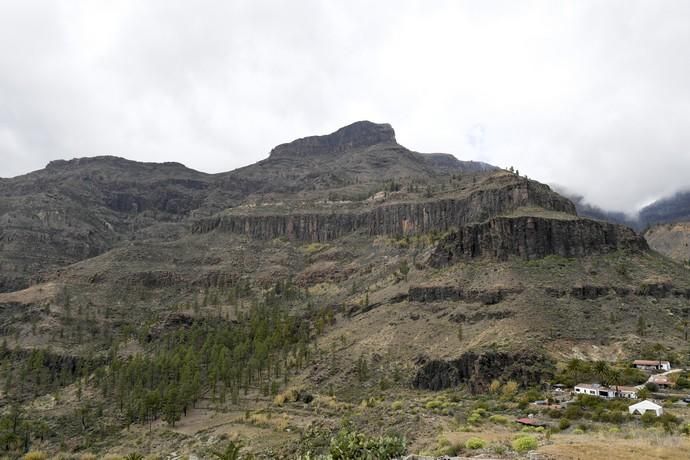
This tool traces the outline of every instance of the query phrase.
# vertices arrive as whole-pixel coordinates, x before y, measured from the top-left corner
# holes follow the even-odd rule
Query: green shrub
[[[463,450],[463,446],[460,444],[450,444],[443,446],[437,451],[437,455],[448,456],[452,457],[460,454]]]
[[[40,451],[30,451],[24,455],[23,460],[46,460],[47,456],[44,452]]]
[[[481,416],[473,412],[469,417],[468,416],[467,422],[474,425],[475,424],[480,424],[481,422]]]
[[[674,431],[677,426],[681,423],[682,419],[671,414],[666,412],[657,418],[657,423],[663,426],[664,430],[670,433]]]
[[[494,454],[502,456],[505,455],[507,451],[507,447],[505,445],[498,443],[494,443],[489,446],[491,450]]]
[[[640,418],[643,424],[647,426],[651,426],[652,425],[657,421],[657,417],[655,413],[652,411],[646,411]]]
[[[471,412],[474,414],[476,414],[482,417],[486,416],[487,412],[487,409],[483,407],[477,407]]]
[[[580,435],[580,434],[584,434],[585,431],[580,428],[577,428],[573,430],[573,434]]]
[[[333,460],[368,460],[372,459],[381,460],[386,460],[401,456],[406,453],[406,442],[404,438],[397,436],[383,436],[374,438],[347,428],[344,428],[334,437],[331,440],[329,452]]]
[[[496,424],[500,424],[504,425],[508,423],[509,419],[505,416],[501,415],[493,415],[489,417],[489,421]]]
[[[583,411],[581,407],[577,404],[570,404],[565,410],[563,414],[564,417],[571,420],[575,420],[580,418],[582,417],[584,412]]]
[[[512,444],[513,449],[517,452],[522,453],[532,450],[537,449],[538,445],[537,439],[531,436],[520,436],[513,441]]]
[[[440,408],[442,406],[442,402],[438,400],[430,400],[432,401],[428,401],[425,406],[426,408],[431,410],[432,409]]]
[[[656,383],[652,382],[648,382],[645,384],[645,388],[654,393],[659,391],[659,387]]]
[[[534,388],[531,388],[525,392],[524,397],[525,398],[530,402],[538,400],[544,399],[544,394],[540,391],[539,390]]]
[[[401,410],[403,406],[403,405],[402,401],[394,401],[391,405],[391,409],[394,410]]]
[[[685,374],[681,374],[676,381],[676,388],[682,389],[686,388],[684,389],[690,388],[690,381],[686,375]]]
[[[472,437],[468,439],[467,439],[465,443],[465,448],[474,450],[483,448],[486,446],[486,442],[482,439],[477,437]]]
[[[563,413],[560,410],[556,409],[547,409],[545,414],[554,419],[558,419],[563,417]]]
[[[559,422],[559,428],[560,430],[564,430],[568,429],[571,425],[570,420],[566,418],[561,418]]]

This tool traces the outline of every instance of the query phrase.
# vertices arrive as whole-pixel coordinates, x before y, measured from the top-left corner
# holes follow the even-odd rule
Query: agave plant
[[[230,441],[223,451],[218,451],[214,450],[210,452],[218,459],[221,460],[239,460],[240,456],[239,454],[242,446],[241,442],[237,442]]]
[[[124,457],[124,460],[143,460],[144,458],[144,456],[138,453],[132,452]]]

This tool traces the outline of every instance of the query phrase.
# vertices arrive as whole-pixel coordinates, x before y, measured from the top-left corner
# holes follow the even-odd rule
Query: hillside
[[[640,220],[642,224],[647,226],[664,223],[685,222],[690,221],[690,191],[676,193],[672,196],[658,200],[640,210]]]
[[[653,226],[645,231],[644,236],[651,248],[681,263],[688,263],[690,260],[690,223],[686,222],[676,222],[678,223],[661,224]]]
[[[0,414],[21,408],[29,426],[43,426],[44,435],[27,434],[35,444],[48,451],[121,453],[138,450],[167,455],[172,452],[203,455],[233,435],[249,441],[251,450],[268,458],[295,458],[298,452],[322,450],[345,418],[367,433],[383,436],[391,426],[405,436],[412,451],[434,450],[438,433],[459,428],[495,380],[503,385],[513,381],[523,392],[557,380],[556,371],[569,358],[625,360],[656,350],[678,362],[688,343],[682,327],[690,297],[690,270],[650,249],[645,239],[626,226],[578,216],[575,205],[543,184],[482,163],[460,161],[449,155],[415,153],[397,144],[391,126],[360,121],[328,135],[303,138],[274,148],[264,161],[227,173],[208,175],[174,164],[143,164],[108,156],[51,163],[45,170],[1,181],[0,354],[5,384],[0,391]],[[515,399],[501,403],[511,415],[525,410]],[[402,400],[406,411],[390,409]],[[443,411],[430,403],[444,399]]]

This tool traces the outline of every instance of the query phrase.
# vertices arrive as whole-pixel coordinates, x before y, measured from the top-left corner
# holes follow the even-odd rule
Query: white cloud
[[[0,176],[8,177],[42,167],[51,159],[110,153],[144,161],[178,161],[209,173],[231,169],[263,159],[274,145],[307,135],[329,132],[353,121],[364,119],[394,124],[400,143],[419,151],[446,151],[465,159],[476,158],[502,166],[513,165],[534,179],[561,184],[604,207],[631,211],[641,204],[690,184],[690,63],[686,56],[690,43],[690,3],[670,1],[520,2],[396,1],[315,1],[235,1],[3,2],[0,6],[0,43],[0,79]],[[476,143],[478,126],[483,127],[481,147]]]

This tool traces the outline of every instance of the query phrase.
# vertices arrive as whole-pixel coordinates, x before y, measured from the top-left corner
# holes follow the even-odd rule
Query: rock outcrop
[[[657,298],[665,298],[669,297],[684,298],[690,299],[690,289],[686,288],[678,288],[667,282],[647,281],[641,283],[636,289],[626,286],[598,286],[588,285],[576,286],[569,288],[564,288],[546,287],[543,292],[548,296],[556,298],[561,298],[567,296],[581,300],[592,300],[609,295],[614,295],[620,297],[624,297],[632,295],[639,296],[647,296]]]
[[[504,260],[512,256],[530,260],[542,258],[549,255],[557,255],[565,257],[578,257],[606,253],[621,249],[643,250],[648,249],[645,240],[629,228],[619,225],[584,219],[571,219],[565,220],[524,216],[522,217],[497,217],[481,224],[469,225],[451,233],[439,242],[429,260],[431,266],[440,267],[462,260],[486,257]]]
[[[509,295],[522,292],[522,289],[516,288],[500,288],[484,290],[467,289],[457,286],[412,286],[408,292],[408,297],[409,301],[422,302],[455,301],[480,302],[486,305],[491,305],[499,303]]]
[[[457,386],[461,384],[467,384],[471,392],[483,392],[488,390],[490,383],[495,379],[503,381],[512,380],[524,387],[540,384],[543,380],[553,375],[553,362],[543,355],[531,352],[517,352],[513,353],[494,351],[489,351],[481,353],[469,352],[465,353],[455,360],[432,360],[424,363],[418,370],[412,382],[415,388],[432,390],[436,391]]]
[[[449,321],[457,323],[467,323],[471,324],[483,321],[487,321],[500,320],[513,317],[516,314],[512,311],[507,311],[480,311],[470,315],[458,312],[452,313],[449,317]]]

